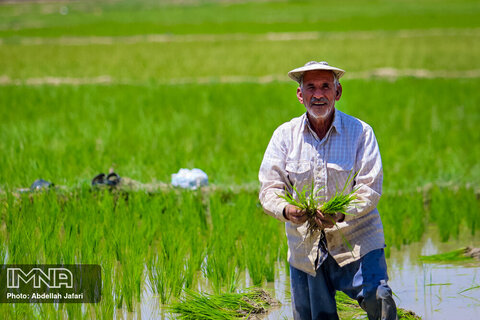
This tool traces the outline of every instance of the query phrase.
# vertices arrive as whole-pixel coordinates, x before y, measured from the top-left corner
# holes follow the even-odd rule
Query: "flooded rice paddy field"
[[[18,194],[3,194],[0,198],[2,218],[0,255],[3,262],[44,263],[55,261],[62,263],[95,263],[102,267],[102,301],[95,305],[84,306],[73,304],[56,305],[2,304],[0,308],[3,313],[14,317],[19,314],[27,318],[54,317],[60,314],[71,317],[126,317],[141,318],[170,317],[161,310],[182,295],[182,288],[217,293],[257,286],[267,288],[283,305],[271,313],[270,318],[290,315],[288,275],[286,269],[286,244],[283,224],[264,214],[258,202],[256,191],[212,190],[208,192],[169,189],[153,194],[141,192],[114,192],[86,189],[74,191],[52,191]],[[455,188],[434,187],[420,193],[397,195],[384,195],[380,210],[385,222],[396,221],[385,225],[390,281],[400,307],[412,310],[427,319],[447,318],[452,314],[468,317],[471,310],[477,310],[480,291],[478,275],[479,262],[468,264],[437,264],[421,262],[419,256],[445,252],[468,246],[478,246],[478,208],[479,200],[476,191],[470,188]],[[462,203],[461,210],[450,209]],[[456,224],[442,222],[441,217]],[[410,204],[406,207],[399,206],[401,202]]]
[[[414,312],[424,320],[448,320],[452,319],[473,320],[477,319],[480,311],[480,260],[457,263],[423,263],[418,257],[422,255],[430,255],[455,250],[466,245],[480,247],[480,239],[468,236],[445,243],[440,241],[437,228],[431,227],[423,237],[421,241],[401,248],[401,250],[393,249],[387,261],[390,279],[389,283],[394,291],[397,306]],[[281,302],[280,306],[274,307],[262,318],[271,320],[284,319],[293,319],[292,314],[290,295],[290,281],[283,264],[278,264],[275,281],[266,283],[265,287],[275,298]],[[136,311],[132,313],[117,311],[117,318],[134,319],[152,319],[156,318],[173,319],[173,316],[163,312],[158,300],[151,291],[146,290],[141,303],[137,306]],[[251,281],[248,274],[242,273],[242,287],[249,287]],[[358,319],[366,319],[364,313]]]
[[[459,319],[472,320],[477,319],[480,312],[480,260],[475,260],[460,262],[443,262],[431,263],[423,262],[418,258],[423,255],[430,255],[448,252],[469,246],[480,247],[480,237],[471,235],[468,231],[464,230],[458,239],[451,239],[447,242],[441,242],[437,228],[430,227],[420,242],[404,246],[399,250],[392,250],[391,256],[388,260],[390,277],[390,283],[396,295],[397,304],[407,309],[412,310],[424,319]]]
[[[332,1],[274,1],[238,0],[180,1],[120,0],[112,1],[43,2],[13,1],[0,5],[0,187],[0,261],[4,263],[93,263],[102,266],[103,294],[100,304],[0,304],[0,315],[13,319],[141,319],[172,318],[162,309],[182,296],[182,288],[216,293],[256,286],[266,288],[283,304],[265,316],[269,319],[291,319],[284,225],[264,214],[257,200],[258,166],[275,127],[305,111],[295,98],[296,85],[287,78],[287,71],[310,60],[325,60],[348,71],[342,79],[343,95],[335,107],[372,125],[381,149],[384,172],[384,192],[379,207],[385,231],[390,280],[398,305],[428,319],[474,319],[480,312],[479,263],[427,263],[419,257],[471,246],[480,247],[479,163],[480,3],[474,0],[382,1],[358,0]],[[152,186],[169,183],[171,174],[193,166],[205,170],[213,187],[206,193],[168,189],[152,192],[136,188],[127,193],[92,190],[90,179],[111,167],[119,174]],[[26,188],[39,177],[55,183],[56,191],[18,194],[18,188]]]

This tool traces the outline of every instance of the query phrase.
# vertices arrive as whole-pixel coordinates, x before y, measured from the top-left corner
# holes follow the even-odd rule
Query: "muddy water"
[[[418,260],[419,255],[428,255],[446,252],[468,246],[480,247],[480,236],[473,236],[466,230],[460,233],[459,239],[451,239],[447,242],[441,243],[436,229],[431,228],[424,236],[421,242],[405,246],[400,250],[392,250],[391,256],[388,260],[389,267],[390,283],[396,295],[397,304],[404,308],[412,310],[426,320],[434,319],[439,320],[456,319],[467,320],[480,319],[480,288],[470,289],[476,286],[480,286],[480,262],[476,261],[469,263],[453,263],[445,264],[423,263]]]
[[[421,242],[405,246],[399,250],[393,248],[387,262],[389,267],[390,285],[394,291],[397,306],[413,311],[425,320],[449,320],[453,319],[464,320],[480,319],[480,288],[470,289],[480,285],[480,262],[445,264],[422,263],[417,257],[421,256],[447,252],[468,246],[480,247],[480,236],[473,236],[467,231],[461,232],[459,239],[451,239],[445,243],[440,242],[438,231],[432,227],[424,236]],[[288,288],[289,279],[283,272],[280,276],[278,283],[270,284],[277,298],[283,302],[282,307],[271,311],[266,319],[292,319]]]
[[[397,306],[414,311],[425,320],[448,320],[452,319],[465,320],[480,319],[480,288],[473,288],[480,285],[480,262],[467,263],[443,264],[423,263],[417,258],[421,255],[428,255],[446,252],[468,246],[480,247],[480,236],[473,236],[467,231],[461,232],[459,239],[451,239],[445,243],[440,242],[437,230],[432,228],[426,232],[421,242],[407,245],[400,249],[392,248],[390,256],[387,260],[390,279],[389,283],[394,291]],[[276,280],[267,284],[267,289],[283,304],[279,307],[272,309],[265,318],[273,320],[282,319],[292,319],[290,300],[289,276],[287,275],[285,266],[279,265],[277,269]],[[117,310],[116,319],[170,319],[171,317],[163,312],[154,294],[146,287],[142,301],[133,314]],[[241,275],[240,287],[247,287],[252,285],[248,273]],[[197,289],[205,291],[205,282]]]

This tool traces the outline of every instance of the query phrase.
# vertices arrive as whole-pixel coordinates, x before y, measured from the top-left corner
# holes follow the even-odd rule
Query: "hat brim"
[[[313,64],[315,65],[310,65],[301,67],[294,69],[289,72],[288,71],[288,76],[293,80],[299,83],[302,78],[303,74],[308,71],[319,70],[324,70],[331,71],[336,75],[337,79],[339,79],[344,75],[345,71],[341,69],[327,65],[317,64]]]

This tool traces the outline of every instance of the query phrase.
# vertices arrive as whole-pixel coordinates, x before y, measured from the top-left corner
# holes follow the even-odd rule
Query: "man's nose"
[[[324,90],[323,90],[320,88],[316,89],[315,90],[313,96],[316,98],[320,98],[325,97]]]

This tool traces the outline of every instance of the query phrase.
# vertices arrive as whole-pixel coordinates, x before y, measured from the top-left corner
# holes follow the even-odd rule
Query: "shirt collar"
[[[327,132],[331,130],[333,128],[337,133],[341,134],[342,130],[341,121],[341,117],[340,113],[342,113],[336,109],[334,109],[334,118],[332,122],[331,126]],[[315,138],[315,139],[320,140],[318,136],[311,126],[307,116],[307,112],[305,112],[303,116],[304,117],[304,121],[305,129],[309,128],[308,129],[310,132]]]

